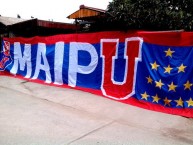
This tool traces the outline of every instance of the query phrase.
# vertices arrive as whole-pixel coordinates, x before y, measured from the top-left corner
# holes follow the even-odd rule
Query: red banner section
[[[193,117],[193,80],[191,72],[193,71],[193,48],[193,33],[189,32],[155,32],[132,31],[128,32],[104,32],[80,34],[59,35],[46,37],[20,38],[4,38],[3,42],[2,51],[0,55],[0,68],[1,74],[27,79],[36,82],[54,86],[75,88],[90,92],[121,102],[152,110],[189,117]]]

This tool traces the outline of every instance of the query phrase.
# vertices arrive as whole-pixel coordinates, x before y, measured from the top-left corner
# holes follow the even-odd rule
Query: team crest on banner
[[[0,71],[4,71],[6,67],[12,63],[12,59],[10,53],[10,43],[7,41],[3,41],[3,45],[1,46],[3,46],[2,50],[0,54]]]

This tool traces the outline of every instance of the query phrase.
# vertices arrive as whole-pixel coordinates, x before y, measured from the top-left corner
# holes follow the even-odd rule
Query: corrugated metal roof
[[[50,21],[40,20],[37,19],[37,26],[45,27],[49,28],[64,29],[77,29],[77,26],[74,24],[67,23],[55,22]]]
[[[12,28],[15,27],[25,27],[23,28],[28,27],[41,27],[48,28],[53,29],[51,28],[58,29],[70,29],[75,30],[77,29],[77,25],[75,24],[68,23],[56,22],[52,21],[40,20],[36,18],[37,19],[32,19],[21,22],[14,24],[11,26]]]
[[[6,26],[15,24],[20,22],[27,21],[25,19],[17,18],[8,17],[0,16],[0,23],[1,23]]]

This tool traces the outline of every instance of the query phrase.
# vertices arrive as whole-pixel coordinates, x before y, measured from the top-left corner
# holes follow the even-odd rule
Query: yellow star
[[[184,87],[185,85],[184,90],[188,89],[191,90],[191,87],[193,84],[188,81],[184,84]]]
[[[161,89],[164,84],[162,82],[160,78],[159,82],[155,81],[156,85],[156,87],[159,87]]]
[[[156,61],[152,64],[151,62],[151,66],[153,70],[154,68],[156,71],[159,66],[156,62]]]
[[[152,81],[153,81],[150,76],[148,77],[146,77],[146,78],[148,82],[146,83],[151,83],[152,85]]]
[[[165,96],[164,102],[164,106],[166,106],[166,105],[170,106],[170,102],[173,100],[168,100],[167,96],[166,98]]]
[[[151,97],[153,97],[153,102],[157,102],[158,103],[160,99],[156,93],[156,95]]]
[[[145,91],[142,95],[141,93],[142,99],[143,99],[147,100],[149,96]]]
[[[175,100],[175,102],[178,104],[175,106],[179,106],[183,107],[183,99],[182,101],[181,96],[179,100]]]
[[[169,67],[171,66],[169,64],[168,67],[164,67],[165,71],[164,73],[169,73],[170,75],[170,71],[174,68]]]
[[[182,63],[178,68],[177,66],[178,70],[178,73],[182,72],[186,72],[185,71],[184,69],[188,66],[184,66]]]
[[[187,100],[186,102],[188,103],[188,107],[193,106],[193,101],[191,97],[188,102]]]
[[[174,85],[173,82],[169,85],[168,84],[169,90],[169,91],[173,91],[171,90],[175,91],[177,90],[175,90],[177,86],[178,85]]]
[[[163,51],[166,53],[166,58],[168,56],[172,57],[172,54],[176,51],[171,51],[170,47],[167,51]]]

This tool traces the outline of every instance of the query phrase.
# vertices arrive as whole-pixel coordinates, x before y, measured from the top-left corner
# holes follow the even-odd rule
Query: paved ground
[[[193,119],[190,119],[178,116],[155,112],[124,104],[91,94],[80,91],[43,85],[25,81],[19,79],[0,76],[0,145],[193,145]]]

